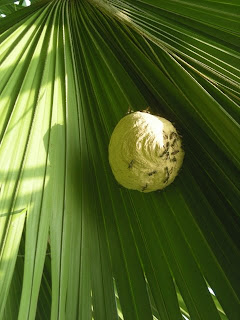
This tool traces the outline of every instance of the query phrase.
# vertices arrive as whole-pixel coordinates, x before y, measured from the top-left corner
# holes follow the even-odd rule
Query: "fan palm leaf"
[[[60,0],[56,1],[40,1],[1,20],[0,77],[0,177],[1,181],[0,200],[0,318],[7,319],[132,319],[145,320],[154,318],[173,320],[186,316],[192,319],[239,319],[240,313],[239,267],[240,263],[239,238],[239,167],[240,162],[239,143],[239,23],[237,17],[238,4],[219,1],[203,1],[201,5],[196,1],[78,1]],[[146,194],[121,188],[115,181],[108,163],[108,143],[115,125],[126,114],[129,107],[133,110],[144,110],[148,105],[154,114],[160,114],[173,122],[182,135],[186,155],[182,170],[175,182],[163,191]]]

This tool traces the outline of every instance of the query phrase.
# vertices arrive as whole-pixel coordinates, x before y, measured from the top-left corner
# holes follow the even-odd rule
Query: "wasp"
[[[157,173],[157,171],[155,170],[147,174],[150,176],[152,176],[152,175]]]
[[[164,169],[166,177],[163,182],[163,183],[167,183],[169,179],[170,174],[169,173],[168,167],[165,167]]]
[[[176,162],[177,161],[176,157],[172,157],[174,158],[170,159],[171,162]]]
[[[166,160],[169,159],[170,159],[169,152],[167,152],[166,155]]]
[[[131,160],[131,161],[128,166],[128,169],[131,169],[133,166],[134,160]]]
[[[163,132],[163,137],[164,139],[168,139],[168,136],[164,130]]]
[[[176,145],[177,139],[175,138],[172,143],[171,146],[172,147],[174,147],[175,143]]]
[[[165,147],[168,149],[169,147],[169,142],[167,142]]]
[[[150,113],[150,108],[149,105],[146,109],[142,110],[142,112],[149,113]]]
[[[167,153],[167,149],[166,148],[160,156],[161,157],[162,157]]]
[[[130,114],[136,112],[129,107],[127,113],[125,114]]]
[[[145,191],[147,188],[148,184],[146,182],[146,185],[142,187],[142,191]]]
[[[178,153],[180,151],[178,150],[175,151],[170,154],[173,155],[174,155]]]
[[[178,138],[178,134],[177,133],[173,131],[174,132],[171,132],[170,136],[170,140],[175,136],[177,138]]]

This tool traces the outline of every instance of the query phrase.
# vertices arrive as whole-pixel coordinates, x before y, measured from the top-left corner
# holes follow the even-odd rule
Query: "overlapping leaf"
[[[0,123],[1,223],[0,235],[1,299],[1,317],[25,319],[42,318],[61,319],[119,319],[119,305],[125,319],[148,320],[155,316],[159,319],[180,319],[181,313],[194,319],[238,319],[240,314],[238,269],[240,264],[238,207],[239,199],[239,138],[238,80],[237,23],[233,7],[219,7],[225,23],[220,25],[216,8],[213,3],[206,3],[200,8],[196,3],[176,1],[162,2],[146,1],[76,2],[62,1],[40,2],[15,14],[1,23]],[[176,181],[161,193],[143,194],[121,188],[114,180],[108,162],[108,143],[113,128],[130,106],[134,111],[147,107],[173,121],[183,136],[186,153],[183,169]],[[19,256],[24,256],[24,271],[19,261],[15,267],[25,215],[26,223]],[[18,233],[12,232],[16,218],[21,226]],[[21,289],[21,298],[16,299],[16,288]],[[208,285],[214,290],[216,297],[209,292]],[[213,36],[214,29],[219,31],[220,36]],[[202,11],[197,16],[196,9]],[[206,19],[211,16],[211,24]]]

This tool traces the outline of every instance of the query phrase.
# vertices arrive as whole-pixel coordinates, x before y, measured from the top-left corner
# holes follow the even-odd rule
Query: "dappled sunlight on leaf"
[[[222,3],[218,11],[213,2],[205,2],[201,5],[196,1],[155,1],[151,0],[109,1],[48,1],[42,0],[0,20],[1,40],[0,94],[0,318],[11,320],[10,313],[20,319],[48,318],[59,319],[150,320],[154,319],[177,320],[181,318],[239,320],[239,284],[240,247],[238,239],[240,232],[239,214],[240,184],[238,177],[240,164],[239,143],[239,87],[237,20],[233,8]],[[186,157],[182,168],[176,180],[162,192],[142,193],[128,190],[118,185],[112,174],[108,159],[109,139],[116,124],[129,110],[140,111],[148,107],[151,113],[162,116],[172,122],[181,136]]]

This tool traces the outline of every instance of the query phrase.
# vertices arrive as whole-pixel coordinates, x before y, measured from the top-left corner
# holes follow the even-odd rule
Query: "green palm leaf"
[[[240,319],[239,267],[240,263],[239,238],[239,118],[239,25],[237,17],[238,3],[226,3],[219,1],[203,1],[201,5],[196,1],[74,1],[63,0],[59,1],[40,1],[1,20],[0,77],[0,177],[1,181],[0,202],[0,319],[125,319],[134,320],[160,319],[177,320],[184,316],[193,319]],[[114,179],[108,163],[108,143],[115,125],[126,113],[128,109],[141,110],[149,106],[155,112],[173,121],[182,135],[186,154],[182,171],[174,183],[161,193],[144,194],[122,188]],[[216,295],[209,292],[211,287]]]

